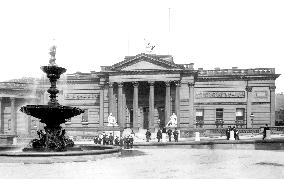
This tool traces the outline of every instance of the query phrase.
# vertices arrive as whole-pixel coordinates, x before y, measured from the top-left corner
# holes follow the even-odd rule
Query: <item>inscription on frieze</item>
[[[245,91],[203,91],[201,92],[196,92],[196,93],[195,97],[198,98],[245,98]]]
[[[64,95],[64,99],[67,100],[92,100],[97,99],[99,98],[99,94],[95,93],[68,93]]]

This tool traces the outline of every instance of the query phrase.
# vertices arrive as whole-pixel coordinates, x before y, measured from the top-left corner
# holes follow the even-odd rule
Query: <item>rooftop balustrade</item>
[[[245,69],[238,69],[235,68],[231,69],[226,69],[208,70],[198,69],[199,76],[215,76],[232,75],[252,75],[269,74],[275,74],[275,68],[263,68]]]

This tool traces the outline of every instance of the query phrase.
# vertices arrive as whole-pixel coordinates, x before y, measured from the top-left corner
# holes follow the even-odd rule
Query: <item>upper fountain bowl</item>
[[[85,111],[81,109],[76,107],[72,107],[59,105],[58,106],[46,105],[27,105],[22,107],[21,107],[20,111],[21,111],[27,114],[28,115],[30,115],[39,119],[41,123],[45,123],[48,127],[49,126],[59,125],[66,122],[66,119],[72,118],[73,117],[79,115]]]
[[[52,78],[59,79],[61,74],[65,73],[66,71],[66,69],[62,67],[59,67],[55,65],[50,65],[48,66],[42,66],[41,69],[44,73],[46,73],[48,78]]]

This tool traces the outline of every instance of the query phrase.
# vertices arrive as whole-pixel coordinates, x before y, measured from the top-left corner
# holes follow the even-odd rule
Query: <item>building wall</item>
[[[251,127],[251,121],[250,114],[253,113],[255,117],[253,123],[254,127],[258,127],[266,124],[270,124],[271,115],[270,90],[269,86],[274,85],[273,81],[268,80],[242,81],[237,81],[210,81],[196,82],[195,85],[195,100],[194,98],[195,109],[204,109],[204,127],[210,128],[214,127],[215,122],[216,118],[216,108],[223,108],[224,127],[231,125],[235,125],[236,115],[236,108],[243,108],[245,111],[245,119],[246,123],[245,127]],[[252,87],[251,92],[247,92],[246,88],[248,86]]]

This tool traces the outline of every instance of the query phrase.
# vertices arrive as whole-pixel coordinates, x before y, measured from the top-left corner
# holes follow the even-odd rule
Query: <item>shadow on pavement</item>
[[[146,153],[138,150],[134,150],[133,149],[129,150],[122,150],[121,153],[120,157],[122,158],[126,157],[130,157],[139,156],[146,155]]]

